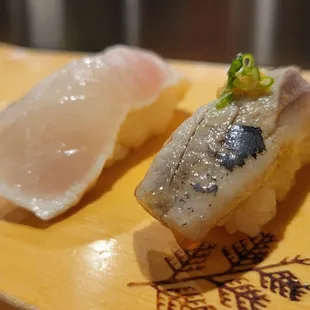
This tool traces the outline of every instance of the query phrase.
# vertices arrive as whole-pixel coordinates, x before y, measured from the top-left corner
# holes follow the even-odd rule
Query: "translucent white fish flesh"
[[[152,52],[137,48],[122,46],[114,46],[100,53],[74,60],[39,83],[22,98],[8,106],[0,115],[0,195],[12,202],[30,211],[43,220],[48,220],[65,211],[79,202],[83,196],[96,182],[103,168],[126,156],[129,149],[139,147],[149,138],[166,130],[176,107],[188,89],[189,85],[186,79],[178,73],[160,57]]]

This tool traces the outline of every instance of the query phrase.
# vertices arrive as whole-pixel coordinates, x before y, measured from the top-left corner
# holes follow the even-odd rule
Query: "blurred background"
[[[46,49],[56,49],[86,51],[99,51],[112,44],[122,43],[139,46],[153,50],[168,58],[186,59],[191,60],[221,62],[229,62],[234,55],[240,51],[254,53],[259,63],[263,65],[283,65],[293,63],[310,69],[310,44],[309,40],[310,30],[308,24],[310,17],[310,0],[165,0],[11,0],[0,0],[0,41],[31,47]]]

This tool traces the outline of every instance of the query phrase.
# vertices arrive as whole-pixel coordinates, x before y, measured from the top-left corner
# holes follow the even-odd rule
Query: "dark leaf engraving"
[[[310,258],[303,258],[299,255],[298,255],[291,259],[287,258],[282,259],[278,264],[271,265],[259,268],[253,269],[260,274],[260,283],[262,288],[269,289],[272,293],[276,293],[282,296],[291,300],[298,301],[306,292],[310,290],[310,285],[302,284],[297,278],[290,270],[267,271],[274,267],[289,265],[293,264],[310,265]]]
[[[174,254],[174,256],[166,257],[165,260],[173,272],[172,278],[176,278],[177,275],[181,272],[188,272],[198,270],[202,270],[205,266],[207,259],[215,247],[216,246],[204,243],[195,249],[191,251],[185,251],[179,248]]]
[[[205,243],[190,251],[186,251],[182,249],[175,251],[173,256],[164,258],[173,273],[165,279],[153,282],[129,283],[128,286],[150,286],[156,289],[157,293],[157,310],[173,310],[210,309],[215,310],[215,307],[207,303],[206,296],[204,292],[197,290],[193,284],[199,280],[204,281],[214,286],[218,290],[220,302],[223,306],[241,310],[261,310],[267,307],[271,300],[264,292],[272,292],[292,301],[300,301],[302,296],[306,294],[310,289],[310,285],[304,284],[300,281],[292,271],[288,269],[290,265],[296,264],[303,265],[310,265],[310,258],[304,258],[299,255],[292,258],[285,258],[276,263],[267,265],[259,265],[268,254],[272,243],[276,241],[275,236],[269,233],[262,233],[256,237],[245,240],[240,240],[232,245],[223,247],[221,251],[223,255],[227,260],[229,264],[228,270],[212,273],[204,272],[208,259],[215,247],[215,245]],[[260,288],[251,283],[245,278],[239,276],[247,272],[254,272],[258,274],[260,279]]]
[[[310,265],[310,258],[303,258],[299,255],[295,256],[295,257],[291,259],[287,258],[287,257],[280,261],[281,265],[295,264]]]
[[[231,265],[231,269],[235,269],[239,267],[243,267],[243,266],[247,267],[255,265],[263,261],[263,260],[267,255],[269,251],[270,244],[276,241],[274,236],[269,233],[262,233],[258,236],[253,238],[248,238],[248,240],[241,240],[235,243],[230,247],[225,247],[221,250],[226,258],[227,258]]]
[[[247,279],[242,278],[240,279],[236,279],[232,281],[226,283],[219,288],[219,292],[220,300],[221,304],[228,307],[233,307],[233,302],[235,302],[235,308],[242,310],[247,310],[249,309],[254,310],[258,310],[266,307],[267,303],[271,301],[267,297],[261,290],[255,288],[255,286],[249,283]]]
[[[188,287],[184,287],[168,289],[166,290],[161,287],[157,289],[157,310],[176,310],[178,309],[183,310],[215,310],[215,308],[206,304],[206,301],[203,295],[198,292],[195,288],[190,286]]]
[[[309,286],[301,284],[295,275],[289,270],[273,272],[265,272],[261,271],[261,277],[260,282],[262,287],[270,290],[271,292],[280,294],[283,297],[298,301],[300,297],[306,293],[306,290],[310,290]]]

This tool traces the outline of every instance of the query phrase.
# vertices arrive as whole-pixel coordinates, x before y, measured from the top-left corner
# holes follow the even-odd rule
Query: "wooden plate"
[[[0,210],[0,244],[2,251],[0,259],[0,290],[2,298],[7,302],[22,308],[54,310],[68,309],[83,310],[116,309],[149,310],[202,309],[236,309],[240,310],[269,309],[310,309],[310,289],[307,284],[310,280],[310,214],[309,210],[310,168],[306,167],[298,173],[296,184],[285,201],[278,206],[278,214],[257,238],[248,238],[243,234],[228,235],[223,229],[217,228],[211,232],[208,242],[190,252],[185,252],[179,248],[170,232],[152,219],[137,203],[133,195],[134,188],[144,175],[155,153],[159,150],[171,131],[190,115],[194,110],[214,97],[217,86],[221,84],[225,75],[226,66],[172,61],[175,67],[188,75],[192,83],[192,89],[177,111],[167,134],[152,139],[142,148],[132,152],[127,159],[104,171],[96,187],[78,207],[52,222],[42,222],[30,214],[3,201]],[[0,45],[0,102],[2,106],[21,96],[39,80],[79,54],[41,52]],[[305,76],[310,79],[310,74],[305,71]]]

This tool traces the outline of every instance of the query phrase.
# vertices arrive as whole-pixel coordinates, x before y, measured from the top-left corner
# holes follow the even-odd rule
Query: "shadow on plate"
[[[28,305],[17,299],[6,294],[2,293],[0,293],[0,309],[3,310],[36,310],[36,308],[34,306]]]
[[[13,310],[22,309],[24,308],[20,308],[14,307],[6,303],[0,301],[0,309],[3,310]]]
[[[264,231],[255,238],[250,238],[240,233],[228,234],[224,228],[217,227],[210,231],[206,242],[197,246],[183,249],[177,244],[171,232],[158,222],[154,222],[145,228],[134,233],[134,249],[141,272],[148,281],[128,283],[129,287],[152,286],[157,292],[157,308],[161,310],[160,305],[171,303],[189,307],[195,300],[202,309],[214,309],[205,301],[205,293],[210,291],[217,290],[219,294],[219,302],[225,306],[231,306],[235,309],[254,309],[267,306],[270,301],[268,291],[272,291],[290,300],[298,300],[309,290],[310,286],[301,283],[289,268],[291,264],[310,265],[310,258],[303,258],[296,252],[296,257],[286,258],[281,258],[269,265],[263,261],[277,246],[277,242],[283,238],[287,226],[298,212],[310,191],[310,165],[302,169],[297,173],[295,186],[291,190],[285,200],[278,205],[278,213],[274,219],[264,227]],[[249,282],[243,275],[250,271],[256,273],[260,280],[259,284]],[[242,301],[252,307],[242,308]]]
[[[0,309],[3,310],[15,310],[19,308],[17,308],[12,306],[6,303],[0,301]]]
[[[19,224],[32,226],[32,227],[44,229],[60,221],[62,221],[71,216],[92,202],[98,199],[112,188],[114,183],[126,173],[130,169],[136,166],[140,162],[147,158],[151,157],[159,151],[163,144],[171,134],[184,120],[190,116],[190,114],[182,110],[176,110],[174,117],[167,130],[164,134],[154,137],[145,143],[141,148],[133,150],[125,159],[116,163],[111,167],[104,169],[95,186],[89,193],[85,195],[79,204],[58,217],[47,222],[40,220],[31,213],[12,204],[4,200],[0,201],[0,219],[10,222]]]

